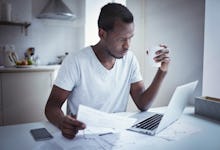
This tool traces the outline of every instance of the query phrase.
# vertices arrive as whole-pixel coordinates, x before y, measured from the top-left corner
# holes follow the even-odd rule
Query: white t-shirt
[[[73,53],[67,56],[62,64],[57,77],[54,84],[59,87],[66,90],[71,91],[71,93],[68,99],[68,106],[70,110],[73,114],[77,114],[79,103],[102,111],[109,112],[121,112],[126,110],[127,104],[129,98],[130,88],[131,83],[137,82],[143,79],[139,70],[139,66],[138,62],[136,58],[130,50],[122,59],[116,59],[114,66],[111,70],[106,69],[101,63],[96,56],[94,52],[91,47],[86,47],[77,53]]]

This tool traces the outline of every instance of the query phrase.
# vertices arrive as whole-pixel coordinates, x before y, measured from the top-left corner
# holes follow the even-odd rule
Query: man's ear
[[[100,39],[102,39],[106,37],[107,32],[101,28],[99,28],[99,35]]]

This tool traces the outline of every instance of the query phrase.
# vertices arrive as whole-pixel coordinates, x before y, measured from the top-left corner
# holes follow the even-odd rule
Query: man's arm
[[[159,69],[158,70],[154,78],[154,79],[149,87],[145,90],[145,87],[143,81],[141,81],[131,84],[131,92],[130,90],[131,96],[139,110],[144,111],[150,108],[151,105],[156,95],[163,80],[166,74],[166,72],[164,72]]]
[[[48,120],[53,124],[59,128],[62,132],[63,136],[67,137],[68,138],[74,138],[78,131],[78,130],[83,129],[85,128],[85,124],[75,119],[75,117],[67,115],[68,116],[65,116],[61,109],[62,106],[68,97],[70,93],[70,91],[67,91],[58,87],[54,85],[53,87],[50,95],[45,108],[45,114]]]
[[[51,92],[45,108],[45,114],[48,120],[52,123],[58,127],[59,127],[60,123],[60,122],[64,116],[64,114],[61,109],[61,108],[63,104],[66,100],[70,93],[71,92],[62,89],[54,85]]]
[[[149,109],[156,95],[159,90],[161,84],[167,72],[170,60],[169,55],[168,57],[169,51],[166,45],[159,45],[164,48],[163,49],[156,52],[156,54],[157,56],[153,59],[157,62],[161,62],[161,66],[158,70],[150,86],[145,90],[145,87],[143,81],[138,82],[131,84],[131,88],[130,93],[133,100],[137,107],[142,111]]]

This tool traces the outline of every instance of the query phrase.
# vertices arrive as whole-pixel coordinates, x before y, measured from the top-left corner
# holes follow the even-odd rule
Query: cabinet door
[[[29,72],[7,73],[3,73],[2,76],[2,83],[3,113],[3,121],[4,125],[22,123],[39,121],[43,121],[47,119],[46,118],[44,114],[44,108],[50,92],[52,87],[52,76],[53,76],[52,72],[47,71],[49,72]]]
[[[2,100],[2,89],[1,86],[2,88],[1,84],[2,86],[1,82],[2,84],[1,80],[2,82],[1,77],[1,73],[0,75],[0,126],[3,125],[3,113]]]

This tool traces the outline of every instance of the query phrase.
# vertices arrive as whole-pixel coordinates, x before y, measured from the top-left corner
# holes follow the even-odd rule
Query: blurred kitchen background
[[[102,6],[109,2],[118,2],[124,4],[133,12],[135,20],[135,35],[131,44],[131,49],[138,58],[146,86],[150,84],[157,69],[150,66],[147,61],[146,50],[150,47],[162,43],[167,44],[170,50],[171,64],[167,75],[152,107],[163,106],[167,105],[176,86],[195,80],[200,80],[194,96],[208,95],[209,96],[220,97],[218,86],[220,82],[216,75],[220,72],[218,57],[220,52],[217,48],[218,46],[215,36],[219,35],[220,17],[218,11],[220,7],[220,2],[217,0],[128,0],[62,0],[65,4],[74,14],[76,18],[69,20],[46,19],[38,17],[42,10],[50,0],[0,0],[0,3],[9,3],[11,6],[11,19],[9,22],[29,23],[30,24],[26,29],[21,26],[5,25],[4,21],[0,21],[0,47],[7,45],[12,45],[19,58],[22,58],[27,49],[31,47],[35,48],[35,54],[39,59],[38,66],[50,66],[54,69],[48,69],[54,71],[58,71],[60,59],[68,53],[75,52],[86,46],[94,44],[99,40],[98,36],[97,21],[98,15]],[[128,111],[133,111],[137,110],[132,101],[129,100]],[[6,68],[1,68],[1,83],[3,83],[3,74],[8,73]],[[7,109],[2,109],[0,117],[4,121]],[[41,109],[43,107],[50,90],[50,87],[42,101]],[[0,103],[1,108],[5,108],[5,100],[2,95]],[[190,99],[189,105],[194,105],[194,99]],[[10,72],[16,72],[16,77],[18,72],[23,72],[16,70],[17,71],[7,70]],[[52,82],[57,74],[53,74]],[[3,54],[1,53],[0,59],[3,59]],[[2,89],[0,94],[4,93],[4,89]],[[43,70],[46,68],[39,68]],[[9,74],[5,74],[7,77]]]
[[[39,19],[37,18],[42,10],[48,2],[47,0],[7,0],[12,6],[12,21],[17,22],[28,22],[32,24],[27,28],[27,36],[25,33],[21,33],[20,27],[10,26],[0,28],[0,39],[1,45],[14,45],[17,53],[19,57],[23,56],[26,49],[30,47],[35,47],[35,52],[39,57],[41,64],[45,65],[51,63],[55,63],[57,60],[57,56],[61,55],[65,55],[65,52],[73,51],[80,48],[84,46],[84,40],[85,16],[85,1],[77,0],[65,0],[66,5],[74,12],[77,17],[75,21],[63,20],[53,20]]]

